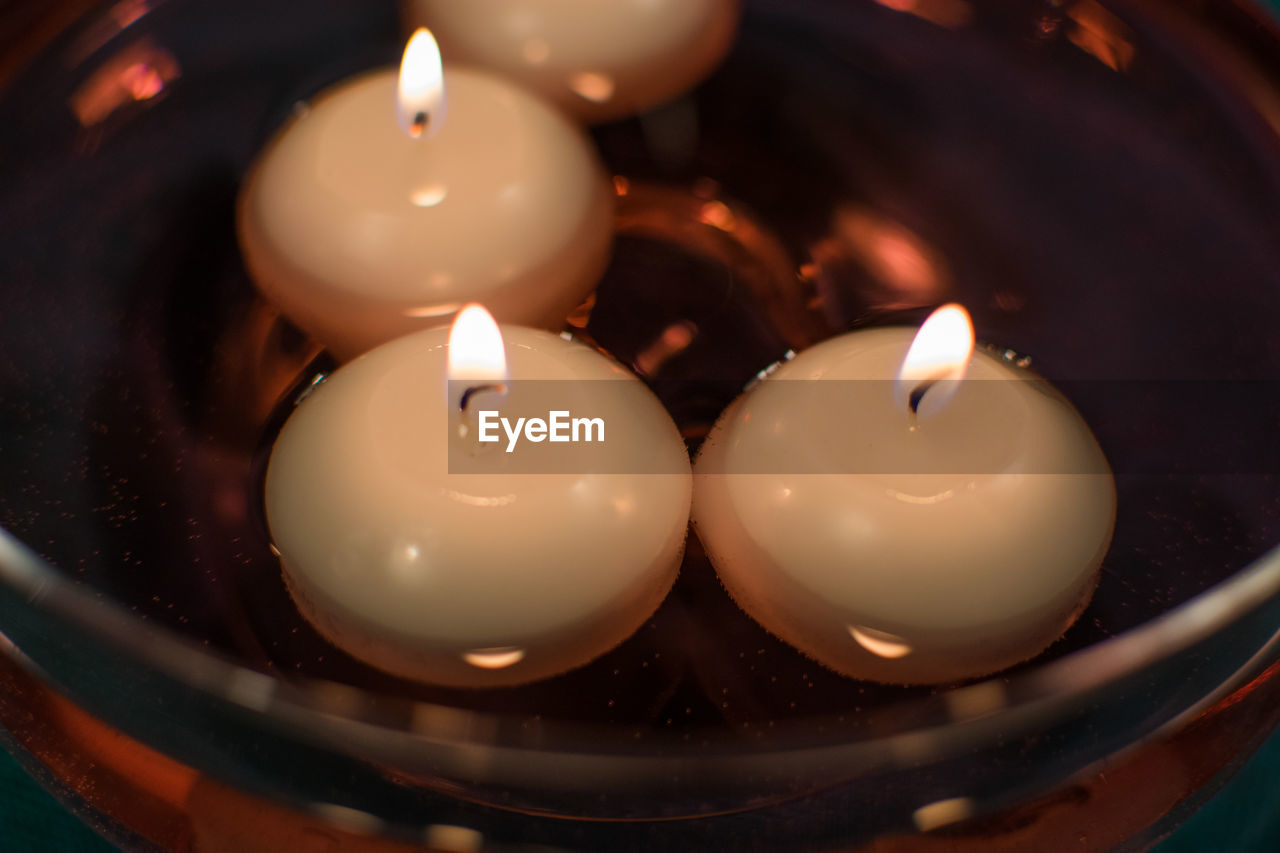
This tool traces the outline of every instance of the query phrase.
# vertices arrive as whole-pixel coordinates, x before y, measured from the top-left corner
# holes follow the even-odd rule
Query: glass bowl
[[[733,54],[691,95],[650,114],[592,129],[619,196],[615,258],[597,292],[569,324],[636,369],[665,402],[693,447],[735,392],[786,353],[851,327],[914,321],[943,300],[967,304],[983,339],[1059,383],[1093,426],[1117,474],[1119,521],[1093,603],[1059,642],[1026,665],[976,682],[905,689],[839,678],[778,641],[741,613],[721,589],[694,539],[671,597],[634,637],[585,668],[520,688],[446,691],[368,669],[319,637],[292,606],[269,547],[258,496],[265,455],[296,391],[332,365],[326,355],[257,298],[236,249],[233,203],[247,164],[295,104],[354,71],[395,61],[401,45],[394,5],[339,0],[301,11],[285,2],[124,2],[56,7],[12,45],[0,74],[0,352],[0,628],[5,651],[92,715],[157,751],[243,791],[381,834],[417,838],[433,824],[475,826],[496,844],[534,843],[564,849],[708,849],[730,834],[772,849],[820,848],[936,826],[1027,801],[1193,718],[1275,660],[1280,612],[1279,394],[1280,157],[1277,29],[1253,8],[1222,3],[1190,12],[1173,3],[749,0]]]

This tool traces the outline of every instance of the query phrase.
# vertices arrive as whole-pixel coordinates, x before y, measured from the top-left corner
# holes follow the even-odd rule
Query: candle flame
[[[430,31],[425,28],[418,28],[406,45],[400,67],[397,98],[397,111],[400,124],[405,133],[414,138],[430,137],[439,131],[445,112],[445,99],[442,61],[438,45]]]
[[[447,370],[449,380],[478,381],[488,383],[504,383],[508,379],[504,344],[500,329],[493,317],[483,306],[474,303],[466,306],[455,317],[448,340]]]
[[[974,331],[969,314],[961,305],[952,303],[935,310],[920,327],[909,349],[898,374],[896,395],[903,406],[911,411],[913,417],[923,401],[927,391],[931,411],[935,411],[948,401],[958,388],[958,381],[964,378],[974,347]]]

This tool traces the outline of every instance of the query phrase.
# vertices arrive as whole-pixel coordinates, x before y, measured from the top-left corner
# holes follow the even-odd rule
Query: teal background
[[[1155,848],[1157,853],[1270,853],[1280,850],[1280,734],[1273,734],[1258,752],[1223,789],[1177,831]],[[0,853],[113,853],[118,850],[75,817],[23,771],[11,756],[0,749]],[[1280,15],[1280,0],[1259,0],[1263,6]]]
[[[26,774],[9,754],[0,749],[0,853],[112,853],[117,849],[72,815],[58,802]]]

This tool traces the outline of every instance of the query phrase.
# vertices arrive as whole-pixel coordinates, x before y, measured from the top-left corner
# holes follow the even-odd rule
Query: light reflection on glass
[[[1128,29],[1120,20],[1093,0],[1083,0],[1067,11],[1074,24],[1068,32],[1068,39],[1079,48],[1092,55],[1105,65],[1117,71],[1125,70],[1132,60],[1135,52]]]
[[[68,56],[72,64],[79,64],[86,61],[122,32],[141,19],[152,10],[153,3],[148,0],[121,0],[89,24],[68,50]]]
[[[123,0],[113,6],[108,14],[121,31],[134,23],[151,10],[151,3],[146,0]]]
[[[673,357],[688,348],[696,337],[698,327],[692,321],[682,320],[666,327],[658,338],[637,354],[633,361],[633,367],[640,375],[652,375]]]
[[[699,221],[725,231],[732,231],[734,224],[733,212],[721,201],[715,200],[705,203],[699,213]]]
[[[941,26],[954,29],[965,26],[970,23],[973,17],[973,7],[965,0],[875,0],[882,6],[911,15]]]
[[[146,100],[156,96],[164,87],[165,82],[158,69],[146,62],[139,62],[126,69],[121,75],[120,81],[122,86],[133,96],[134,100]]]
[[[795,266],[791,254],[774,233],[747,208],[721,195],[718,183],[710,178],[699,178],[688,187],[672,186],[619,176],[613,180],[618,201],[615,232],[619,236],[661,241],[731,271],[733,288],[741,288],[769,313],[788,348],[799,349],[829,335],[807,305],[808,297],[796,284]],[[580,327],[585,310],[575,312],[574,325]],[[719,223],[710,225],[708,218]]]
[[[847,276],[849,267],[871,277],[885,293],[864,295],[882,309],[912,308],[940,302],[949,287],[949,276],[940,254],[918,235],[901,224],[871,210],[851,205],[841,205],[834,213],[830,234],[810,247],[812,262],[801,266],[801,275],[813,282],[824,301],[836,287],[836,281]]]
[[[97,126],[123,106],[154,99],[162,93],[171,82],[180,76],[180,65],[170,52],[154,44],[150,39],[144,39],[123,49],[87,78],[71,95],[68,104],[81,125],[86,128]]]

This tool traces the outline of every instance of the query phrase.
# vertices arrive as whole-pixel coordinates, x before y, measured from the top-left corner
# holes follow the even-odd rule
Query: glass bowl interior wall
[[[401,44],[393,6],[341,0],[305,12],[286,2],[172,2],[95,9],[64,31],[0,88],[0,373],[0,525],[0,627],[15,653],[95,714],[184,761],[248,789],[294,803],[344,805],[394,827],[416,827],[426,814],[473,814],[509,833],[529,814],[596,819],[685,818],[688,833],[705,833],[791,800],[849,815],[802,831],[849,838],[907,825],[928,802],[964,797],[979,811],[1043,789],[1180,719],[1272,657],[1280,566],[1267,552],[1280,538],[1280,460],[1267,436],[1279,372],[1280,158],[1268,113],[1280,77],[1247,11],[1220,9],[1210,27],[1165,3],[1053,4],[920,0],[907,11],[871,2],[747,1],[739,40],[723,67],[691,95],[652,113],[592,130],[620,194],[615,259],[577,327],[651,382],[693,447],[736,391],[787,351],[851,328],[917,319],[943,300],[966,303],[985,342],[1023,354],[1073,397],[1117,471],[1120,518],[1092,605],[1059,642],[1036,660],[981,683],[907,689],[841,679],[771,637],[726,598],[694,539],[672,596],[633,638],[587,667],[522,688],[453,691],[398,680],[363,666],[319,637],[292,606],[269,547],[257,494],[266,451],[296,389],[330,365],[322,352],[255,296],[233,235],[236,190],[255,153],[297,103],[352,72],[395,61]]]

